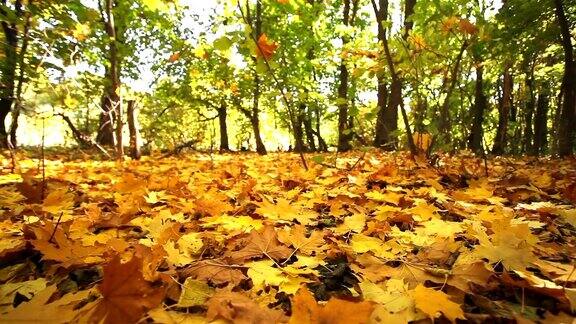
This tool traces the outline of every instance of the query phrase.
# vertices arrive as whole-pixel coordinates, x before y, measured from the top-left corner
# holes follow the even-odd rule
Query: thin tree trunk
[[[563,98],[560,116],[558,146],[558,155],[563,156],[572,155],[574,149],[576,129],[576,64],[574,61],[574,51],[571,39],[570,25],[566,16],[562,0],[554,0],[555,10],[555,14],[561,33],[562,45],[564,52],[564,73],[562,85]]]
[[[348,81],[349,75],[348,70],[344,63],[341,63],[339,69],[340,72],[339,76],[338,99],[340,101],[338,105],[338,143],[337,148],[339,152],[349,151],[352,147],[350,142],[352,138],[352,130],[349,126],[348,113]]]
[[[297,152],[306,152],[306,147],[304,141],[304,131],[303,127],[304,121],[304,116],[306,107],[304,104],[300,104],[296,113],[295,119],[293,127],[293,134],[295,142],[294,151]]]
[[[127,110],[127,118],[129,131],[130,147],[130,157],[135,160],[139,160],[141,156],[140,140],[139,129],[139,125],[137,115],[137,107],[134,100],[129,100]]]
[[[219,126],[220,138],[220,152],[225,152],[230,151],[229,144],[227,125],[227,107],[225,102],[222,102],[221,106],[217,109],[218,113]]]
[[[314,135],[314,131],[312,127],[312,116],[310,110],[310,108],[305,106],[305,111],[303,117],[303,121],[304,130],[309,149],[312,151],[317,151],[317,148],[315,142]]]
[[[256,150],[258,154],[264,155],[268,153],[261,138],[259,120],[259,102],[261,91],[261,81],[259,77],[258,73],[255,69],[254,74],[254,81],[253,100],[252,115],[250,120],[254,133],[256,145]],[[261,1],[256,1],[256,17],[254,23],[254,28],[256,37],[260,37],[262,33],[262,5]],[[248,2],[246,5],[249,6]]]
[[[377,102],[377,115],[375,131],[374,146],[381,148],[385,146],[388,136],[389,138],[386,123],[386,106],[388,98],[388,94],[387,87],[385,80],[383,76],[377,76],[378,83]]]
[[[320,129],[321,121],[321,117],[320,108],[316,107],[315,111],[316,123],[316,129],[315,134],[318,138],[318,142],[319,150],[323,152],[327,152],[328,150],[328,146],[327,144],[321,135],[321,127]]]
[[[440,112],[440,128],[441,132],[439,138],[441,144],[451,145],[452,140],[450,131],[451,127],[450,101],[458,80],[458,76],[460,69],[462,59],[465,51],[468,46],[468,42],[464,41],[461,46],[450,75],[450,82],[446,91],[446,95],[442,104]]]
[[[512,95],[513,81],[509,66],[507,66],[504,72],[502,86],[502,100],[499,106],[499,113],[498,126],[497,131],[492,150],[492,153],[496,155],[500,155],[504,154],[507,144],[508,127],[510,115],[510,111],[512,104]]]
[[[123,112],[122,105],[120,101],[119,102],[118,100],[116,110],[115,108],[116,114],[116,150],[117,158],[121,160],[124,154],[123,139]]]
[[[523,148],[525,152],[533,156],[535,153],[533,146],[534,133],[533,126],[534,113],[536,106],[536,101],[534,89],[534,61],[531,62],[526,62],[529,64],[529,68],[527,68],[525,84],[526,89],[527,93],[525,117],[524,129]]]
[[[484,112],[487,106],[487,99],[484,90],[483,70],[484,70],[482,62],[478,62],[476,68],[475,98],[475,102],[473,108],[473,119],[468,144],[469,149],[476,153],[483,153],[483,131],[482,126],[484,118]]]

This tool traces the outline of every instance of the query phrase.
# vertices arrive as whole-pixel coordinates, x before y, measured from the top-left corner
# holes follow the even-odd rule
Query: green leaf
[[[320,155],[319,155],[312,157],[312,161],[318,164],[320,164],[324,163],[325,159],[324,156]]]
[[[225,51],[229,49],[233,44],[233,42],[228,37],[224,36],[220,38],[219,38],[216,40],[215,40],[213,45],[215,49],[221,51]]]

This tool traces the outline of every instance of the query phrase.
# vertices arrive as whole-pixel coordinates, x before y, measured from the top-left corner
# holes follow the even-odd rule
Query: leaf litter
[[[340,154],[333,165],[318,162],[303,170],[296,155],[281,153],[262,157],[250,154],[189,155],[172,158],[148,157],[140,161],[104,162],[55,156],[46,161],[46,177],[43,183],[37,160],[23,158],[17,175],[3,168],[0,177],[0,322],[177,323],[229,322],[240,323],[401,323],[413,321],[536,322],[573,322],[576,308],[575,240],[576,230],[576,161],[527,158],[495,158],[486,163],[465,153],[454,156],[440,156],[434,166],[413,160],[403,153],[389,154],[375,152]],[[331,154],[310,161],[334,159]]]

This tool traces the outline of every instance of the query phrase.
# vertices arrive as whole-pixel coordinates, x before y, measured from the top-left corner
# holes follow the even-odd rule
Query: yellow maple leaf
[[[60,188],[49,193],[47,197],[43,200],[42,210],[49,213],[54,214],[66,213],[70,211],[74,206],[74,195],[71,193],[69,193],[67,188]]]
[[[464,312],[457,303],[451,301],[448,295],[442,292],[424,286],[420,284],[413,290],[413,296],[416,307],[433,319],[439,317],[440,313],[444,314],[451,322],[456,322],[456,319],[465,319]]]

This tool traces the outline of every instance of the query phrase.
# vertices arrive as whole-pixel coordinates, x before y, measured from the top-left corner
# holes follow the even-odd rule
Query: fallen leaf
[[[239,324],[262,324],[284,322],[285,316],[282,311],[260,307],[257,303],[247,296],[240,293],[227,291],[218,291],[207,303],[208,308],[207,313],[207,320],[212,321],[221,318]]]
[[[320,306],[306,288],[301,288],[292,299],[292,315],[288,324],[301,324],[324,323],[339,324],[356,323],[360,324],[364,323],[368,323],[371,314],[374,308],[373,304],[369,302],[352,302],[334,298],[330,299],[326,305]]]
[[[413,291],[413,295],[416,307],[433,319],[439,317],[440,313],[444,314],[451,322],[456,322],[456,319],[466,319],[462,310],[458,304],[451,301],[445,293],[433,289],[427,288],[422,285],[418,285]]]
[[[98,299],[90,312],[88,316],[91,322],[106,323],[135,323],[149,310],[157,306],[162,302],[165,293],[163,287],[155,287],[149,282],[145,280],[142,272],[143,266],[141,258],[134,256],[127,263],[121,263],[121,257],[115,256],[109,263],[104,266],[102,283],[97,287],[103,297]]]

